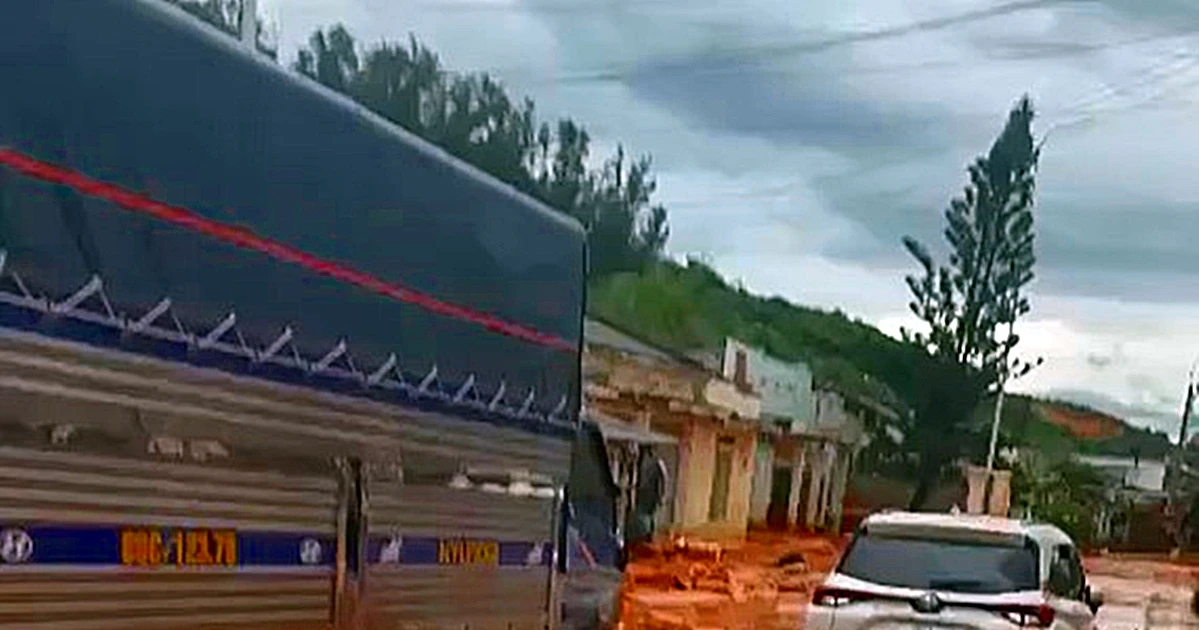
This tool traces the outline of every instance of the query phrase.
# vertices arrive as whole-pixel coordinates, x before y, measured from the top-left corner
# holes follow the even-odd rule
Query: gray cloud
[[[950,132],[939,124],[946,114],[935,106],[893,107],[857,97],[837,81],[835,73],[826,65],[791,72],[785,82],[773,73],[751,66],[734,73],[692,74],[679,68],[704,68],[710,63],[707,57],[699,54],[689,65],[674,63],[661,66],[646,62],[626,83],[632,91],[649,103],[667,107],[686,120],[717,132],[757,136],[784,145],[813,146],[864,159],[898,159],[915,151],[942,151],[952,146]]]
[[[1055,390],[1105,397],[1101,408],[1155,424],[1168,422],[1175,404],[1150,400],[1173,391],[1163,385],[1192,350],[1177,340],[1199,304],[1199,249],[1190,242],[1199,231],[1199,178],[1193,177],[1194,97],[1199,89],[1199,4],[1191,0],[967,0],[953,4],[884,0],[741,0],[260,0],[280,13],[285,50],[293,50],[313,28],[343,20],[364,42],[403,38],[412,30],[455,68],[493,70],[518,94],[531,94],[544,117],[571,115],[588,125],[602,155],[620,140],[633,151],[654,154],[662,198],[672,210],[672,253],[711,253],[719,267],[758,290],[883,318],[904,310],[902,270],[912,268],[898,241],[903,234],[939,243],[943,210],[965,181],[964,166],[988,147],[1014,98],[1028,90],[1041,108],[1040,132],[1051,129],[1039,181],[1040,261],[1033,312],[1051,311],[1053,323],[1080,336],[1054,354]],[[1123,360],[1113,350],[1113,339],[1130,342]],[[1116,406],[1116,396],[1136,403]]]
[[[1150,2],[1146,2],[1139,0],[1097,0],[1104,6],[1126,18],[1151,25],[1177,27],[1181,25],[1199,25],[1199,5],[1189,0],[1154,0]]]
[[[1148,427],[1174,437],[1178,429],[1179,416],[1165,411],[1156,406],[1131,404],[1125,403],[1103,393],[1082,389],[1059,389],[1046,392],[1047,396],[1088,406],[1141,426]]]

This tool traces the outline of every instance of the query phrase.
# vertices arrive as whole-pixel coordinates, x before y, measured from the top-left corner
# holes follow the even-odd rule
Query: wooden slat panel
[[[549,576],[548,567],[409,566],[372,565],[367,577],[368,609],[381,628],[425,627],[459,630],[468,625],[472,630],[521,628],[538,629],[543,627]],[[508,541],[540,541],[552,539],[554,500],[432,486],[380,484],[374,487],[369,501],[371,530],[387,532],[394,528],[406,536],[470,537]]]
[[[417,568],[388,568],[372,572],[367,587],[367,602],[372,618],[385,620],[383,627],[401,627],[414,626],[458,630],[468,625],[472,630],[541,628],[544,622],[548,576],[548,568],[500,568],[486,569],[454,567],[421,567]]]
[[[0,447],[0,464],[53,471],[58,470],[84,474],[113,473],[125,478],[125,483],[135,483],[140,476],[151,476],[152,480],[175,479],[191,483],[207,481],[227,486],[240,486],[242,491],[265,487],[275,490],[316,492],[326,497],[337,491],[337,482],[332,478],[312,476],[306,477],[267,472],[252,472],[226,469],[218,465],[200,466],[191,464],[110,457],[73,452],[68,454],[54,451],[41,451]]]
[[[70,453],[0,448],[0,523],[105,526],[128,525],[199,526],[334,536],[338,486],[335,479],[232,470],[217,464],[197,465]],[[52,565],[0,566],[0,630],[176,630],[218,627],[233,630],[284,628],[291,630],[326,630],[330,620],[333,577],[330,567],[299,567],[204,570],[167,568],[155,570],[83,565],[68,570]]]
[[[316,478],[307,479],[172,463],[0,448],[0,514],[7,520],[43,520],[57,523],[199,525],[332,534],[337,486],[333,480]]]
[[[12,375],[8,386],[32,393],[72,393],[82,400],[103,400],[165,414],[174,409],[201,409],[226,416],[240,432],[264,431],[319,439],[331,450],[396,447],[423,451],[481,466],[517,466],[564,480],[569,470],[571,440],[534,434],[520,429],[411,410],[394,405],[228,375],[218,372],[57,342],[36,335],[0,334],[0,375]]]
[[[370,499],[371,525],[375,531],[397,528],[404,534],[435,536],[465,536],[522,541],[538,541],[549,537],[553,519],[554,500],[487,493],[476,490],[464,490],[427,486],[399,486],[372,494]]]

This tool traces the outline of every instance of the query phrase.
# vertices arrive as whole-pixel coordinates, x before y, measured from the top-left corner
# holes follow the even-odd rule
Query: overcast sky
[[[705,254],[722,272],[759,293],[779,294],[798,303],[841,308],[893,332],[908,323],[903,275],[912,268],[899,243],[904,234],[939,243],[941,212],[965,181],[964,165],[988,147],[1015,99],[1028,91],[1039,108],[1038,134],[1049,133],[1038,182],[1039,272],[1021,351],[1047,361],[1016,388],[1074,399],[1176,434],[1187,372],[1199,352],[1199,177],[1193,174],[1195,140],[1199,139],[1199,2],[1186,0],[259,0],[278,28],[287,58],[315,27],[341,22],[366,43],[416,34],[454,69],[493,71],[518,95],[529,94],[545,117],[569,115],[587,124],[602,154],[618,143],[654,156],[661,200],[670,208],[672,255]]]

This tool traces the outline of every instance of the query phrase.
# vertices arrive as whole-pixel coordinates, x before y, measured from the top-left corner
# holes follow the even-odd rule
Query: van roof
[[[995,516],[894,511],[877,513],[866,518],[862,524],[866,532],[885,535],[914,536],[936,538],[951,538],[974,542],[990,542],[1018,544],[1030,538],[1040,543],[1067,543],[1071,540],[1055,526]]]

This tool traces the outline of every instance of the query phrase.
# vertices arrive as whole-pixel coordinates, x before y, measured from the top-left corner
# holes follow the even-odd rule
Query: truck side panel
[[[117,309],[134,319],[169,295],[183,324],[197,331],[211,330],[231,311],[251,347],[263,348],[291,325],[299,351],[315,361],[342,339],[366,373],[395,353],[403,370],[418,379],[436,365],[441,382],[456,386],[472,376],[485,397],[504,385],[514,405],[533,390],[536,408],[546,413],[566,397],[565,413],[572,418],[577,407],[579,330],[583,306],[585,239],[578,225],[318,86],[252,56],[224,36],[156,0],[35,1],[0,7],[0,148],[9,159],[0,161],[0,242],[34,292],[67,296],[97,274]],[[165,220],[162,207],[185,213]]]
[[[451,487],[457,470],[523,470],[561,485],[569,469],[570,441],[477,422],[467,422],[376,403],[109,352],[39,336],[2,331],[0,339],[0,529],[5,556],[0,568],[0,630],[148,630],[152,628],[327,628],[333,620],[367,620],[366,628],[392,628],[402,622],[433,628],[541,628],[547,611],[554,500],[514,494],[503,487]],[[350,572],[349,500],[344,461],[361,460],[367,487],[361,545],[366,571]]]

